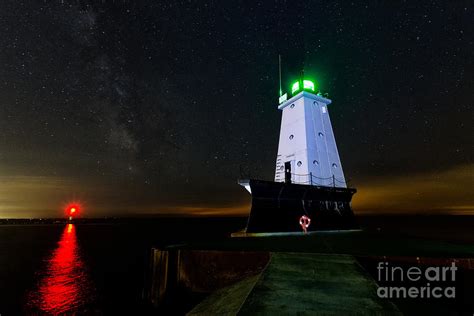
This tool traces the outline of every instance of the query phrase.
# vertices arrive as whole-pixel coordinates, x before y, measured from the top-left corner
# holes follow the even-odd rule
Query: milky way
[[[321,1],[298,3],[294,1],[242,2],[231,6],[209,1],[171,3],[118,1],[58,1],[30,3],[9,0],[2,3],[0,11],[0,216],[57,216],[62,204],[72,199],[84,200],[91,216],[165,212],[196,212],[203,209],[242,210],[250,198],[235,182],[241,175],[272,179],[276,154],[281,113],[277,110],[278,90],[278,54],[283,58],[283,90],[304,70],[333,101],[329,109],[345,173],[355,186],[368,187],[378,181],[393,182],[402,187],[400,178],[453,174],[448,170],[463,170],[459,176],[472,179],[472,108],[474,85],[473,6],[460,2],[433,1],[425,4],[415,1],[401,5],[360,5],[347,2]],[[458,185],[460,191],[470,195],[465,186],[452,181],[449,192]],[[461,199],[463,205],[447,204],[462,207],[473,205],[472,200]],[[412,209],[421,209],[425,201],[421,200]]]

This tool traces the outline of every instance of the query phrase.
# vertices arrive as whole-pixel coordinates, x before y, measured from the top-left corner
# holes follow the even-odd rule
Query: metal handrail
[[[318,180],[322,180],[322,182],[328,181],[329,180],[331,181],[333,186],[335,186],[337,182],[341,184],[346,184],[346,185],[350,183],[350,180],[341,179],[337,178],[333,175],[332,177],[324,177],[326,178],[314,176],[312,173],[307,174],[303,174],[289,173],[293,176],[304,177],[310,177],[310,180],[299,183],[305,184],[307,183],[313,185],[325,185],[322,183],[317,183],[320,181],[314,181],[313,183],[313,178]]]

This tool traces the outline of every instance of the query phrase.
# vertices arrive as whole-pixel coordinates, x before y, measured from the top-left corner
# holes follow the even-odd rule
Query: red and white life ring
[[[299,222],[299,223],[302,228],[305,234],[307,232],[307,228],[308,228],[311,222],[311,220],[308,216],[304,215],[300,217]]]

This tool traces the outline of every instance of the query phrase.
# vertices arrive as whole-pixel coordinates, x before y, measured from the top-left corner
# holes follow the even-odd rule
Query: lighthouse
[[[315,81],[302,78],[290,86],[291,93],[280,94],[278,109],[282,111],[279,140],[275,169],[275,175],[272,181],[261,179],[239,179],[238,183],[252,195],[251,209],[244,233],[271,233],[300,232],[302,228],[305,233],[318,230],[340,230],[355,229],[357,225],[351,205],[352,196],[356,193],[356,189],[347,186],[329,115],[329,105],[333,102],[317,91]]]
[[[329,115],[328,106],[333,102],[315,91],[315,82],[310,80],[298,80],[291,87],[291,98],[287,100],[287,93],[280,98],[280,103],[277,108],[282,111],[282,115],[278,151],[274,178],[275,182],[282,182],[300,184],[346,188],[347,187]]]

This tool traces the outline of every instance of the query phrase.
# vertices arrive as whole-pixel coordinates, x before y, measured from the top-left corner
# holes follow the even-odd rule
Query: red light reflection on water
[[[28,304],[30,308],[49,314],[73,313],[78,311],[94,297],[92,287],[82,259],[80,253],[76,237],[76,233],[74,224],[69,224],[65,227],[57,247],[47,261],[47,265],[42,273],[37,289],[30,294]]]

